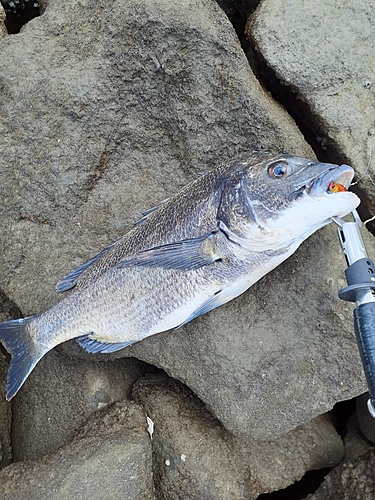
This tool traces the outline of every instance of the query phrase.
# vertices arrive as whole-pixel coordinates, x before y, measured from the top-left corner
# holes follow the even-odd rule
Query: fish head
[[[300,243],[318,229],[330,223],[333,217],[342,217],[354,210],[360,204],[360,199],[353,193],[348,191],[355,172],[350,166],[325,163],[290,155],[274,155],[270,153],[251,154],[248,159],[238,163],[228,174],[227,184],[222,197],[218,217],[226,227],[244,241],[244,246],[257,251],[281,248],[293,244]]]

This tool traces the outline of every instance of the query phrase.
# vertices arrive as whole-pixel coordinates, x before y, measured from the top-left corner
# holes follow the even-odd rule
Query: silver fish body
[[[91,352],[112,352],[159,332],[178,327],[236,297],[291,255],[308,236],[331,221],[334,216],[341,217],[353,210],[359,203],[359,199],[351,192],[329,192],[329,182],[337,182],[348,188],[353,176],[352,167],[326,164],[298,157],[261,152],[253,152],[240,159],[209,172],[183,188],[179,193],[147,213],[143,220],[126,235],[86,263],[69,273],[56,287],[61,292],[72,289],[71,293],[46,312],[33,316],[0,324],[0,340],[13,356],[8,377],[7,400],[14,396],[41,357],[58,344],[73,338],[85,349]]]

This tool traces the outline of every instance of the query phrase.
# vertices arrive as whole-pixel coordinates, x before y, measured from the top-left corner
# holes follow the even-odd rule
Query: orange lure
[[[328,191],[336,193],[337,192],[343,192],[348,190],[343,185],[338,183],[330,182],[328,189]]]

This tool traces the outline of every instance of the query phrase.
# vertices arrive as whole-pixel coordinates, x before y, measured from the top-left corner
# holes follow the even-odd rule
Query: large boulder
[[[320,0],[302,3],[298,0],[266,0],[261,2],[255,13],[248,21],[247,34],[255,48],[261,55],[264,64],[260,71],[272,85],[272,78],[265,68],[270,67],[275,77],[273,89],[281,83],[279,89],[307,128],[311,129],[324,152],[346,160],[356,169],[360,188],[364,193],[367,208],[363,205],[362,209],[365,216],[373,216],[375,212],[375,153],[375,64],[373,42],[375,26],[375,4],[366,0],[350,2]],[[285,89],[291,89],[289,93],[285,94]],[[374,222],[370,227],[375,228]]]
[[[325,478],[322,484],[314,494],[308,496],[305,500],[371,500],[374,498],[375,484],[374,474],[375,462],[375,448],[371,448],[365,454],[358,457],[352,461],[346,461],[329,473]]]
[[[69,500],[76,498],[87,500],[110,498],[114,500],[150,500],[154,499],[153,490],[151,455],[151,449],[145,413],[135,402],[126,402],[116,403],[92,416],[78,432],[71,442],[57,451],[37,460],[11,464],[0,472],[1,496],[2,500],[38,500],[42,498],[57,500]]]
[[[344,449],[342,441],[325,414],[275,440],[264,442],[258,442],[253,439],[236,437],[224,429],[217,419],[212,417],[199,399],[188,389],[180,383],[163,375],[152,375],[141,379],[134,385],[133,394],[137,402],[141,403],[154,425],[152,440],[155,484],[159,499],[220,500],[245,499],[249,500],[257,498],[259,494],[284,488],[298,480],[309,470],[335,466],[341,460]]]
[[[43,14],[26,25],[20,34],[3,38],[0,43],[0,107],[2,111],[0,134],[4,139],[0,163],[0,215],[2,226],[0,254],[1,288],[21,309],[24,315],[38,312],[50,306],[59,299],[53,288],[63,275],[124,234],[145,210],[171,195],[201,172],[248,149],[282,150],[312,157],[312,151],[286,112],[265,93],[250,70],[235,33],[226,16],[214,2],[203,0],[172,3],[168,0],[150,1],[113,1],[110,8],[88,0],[65,2],[51,0]]]
[[[52,350],[40,362],[25,384],[24,390],[20,391],[13,404],[13,437],[12,444],[14,461],[21,461],[35,459],[53,451],[64,445],[71,439],[75,432],[92,413],[113,403],[130,397],[132,385],[146,370],[145,364],[135,359],[118,359],[111,363],[101,362],[92,362],[68,358]],[[10,406],[4,399],[4,404]]]

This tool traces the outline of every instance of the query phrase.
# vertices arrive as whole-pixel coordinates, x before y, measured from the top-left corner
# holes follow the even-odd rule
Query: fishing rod
[[[367,404],[370,415],[375,419],[375,294],[375,267],[373,262],[369,259],[359,230],[362,224],[356,209],[352,213],[354,221],[347,222],[337,217],[331,218],[337,227],[340,244],[348,266],[345,273],[348,286],[340,290],[338,294],[339,298],[346,301],[354,302],[356,306],[354,313],[354,323],[356,338],[369,390],[369,398]]]

